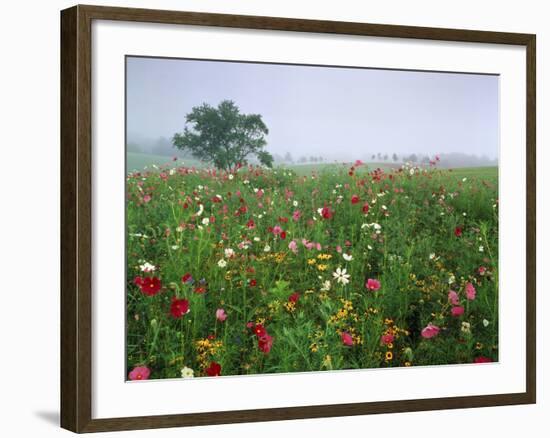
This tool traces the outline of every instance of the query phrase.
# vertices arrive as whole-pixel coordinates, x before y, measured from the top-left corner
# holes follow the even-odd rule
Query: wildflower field
[[[191,167],[175,161],[159,168],[130,173],[127,177],[127,371],[130,380],[333,370],[488,362],[498,360],[498,203],[497,168],[442,170],[404,166],[383,170],[361,163],[329,165],[305,171],[298,166],[268,169],[247,165],[229,172]]]

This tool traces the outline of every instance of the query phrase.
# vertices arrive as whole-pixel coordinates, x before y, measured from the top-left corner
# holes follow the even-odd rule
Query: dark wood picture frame
[[[61,11],[61,426],[75,432],[90,432],[296,419],[507,405],[536,403],[536,151],[535,142],[536,80],[535,76],[536,36],[529,34],[478,31],[281,18],[89,6],[80,5]],[[103,419],[92,419],[92,291],[91,286],[92,210],[91,101],[91,25],[93,20],[109,20],[287,31],[485,43],[526,46],[526,160],[527,170],[526,299],[526,392],[520,393],[359,403],[281,408]]]

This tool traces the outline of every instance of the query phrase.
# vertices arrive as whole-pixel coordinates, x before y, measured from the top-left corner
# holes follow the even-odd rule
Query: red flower
[[[221,365],[213,361],[209,364],[211,365],[205,370],[208,376],[220,376],[221,374]]]
[[[252,278],[249,282],[249,286],[251,287],[255,287],[257,284],[257,280],[253,279]]]
[[[283,230],[280,234],[281,239],[284,240],[286,237],[287,233],[284,231]]]
[[[355,195],[354,194],[351,198],[351,203],[353,204],[357,204],[360,200],[359,196]]]
[[[463,227],[456,227],[454,231],[455,236],[457,237],[461,237],[463,229],[461,228]]]
[[[142,293],[149,296],[154,296],[160,291],[161,287],[161,282],[159,278],[155,277],[145,277],[143,278],[138,276],[134,279],[134,283],[140,288]]]
[[[254,229],[255,227],[255,223],[253,219],[250,219],[247,223],[246,225],[248,229]]]
[[[267,333],[262,336],[258,338],[258,348],[264,353],[269,353],[272,347],[273,343],[273,338]]]
[[[331,210],[330,207],[326,207],[326,206],[322,208],[321,212],[321,216],[325,219],[330,219],[332,218],[334,214]]]
[[[369,208],[370,208],[368,203],[366,201],[362,208],[363,213],[366,214],[369,212]]]
[[[299,292],[295,292],[291,294],[288,299],[289,302],[297,303],[298,300],[300,296],[300,294]]]
[[[182,276],[181,281],[184,283],[191,282],[193,280],[191,274],[187,273],[186,274]]]
[[[255,324],[254,328],[254,332],[258,338],[266,335],[267,333],[266,329],[265,328],[262,324]]]
[[[145,366],[138,366],[129,372],[129,376],[128,376],[130,380],[147,380],[149,377],[151,372],[149,368]]]
[[[454,306],[453,308],[452,306],[451,312],[452,316],[456,317],[460,316],[464,314],[464,307],[462,306]]]
[[[170,311],[171,315],[175,318],[180,318],[189,312],[189,301],[185,299],[177,299],[175,296],[172,300],[172,302],[170,307]]]
[[[488,363],[493,362],[492,359],[484,356],[478,356],[480,357],[476,357],[473,362],[477,364],[482,363]]]
[[[194,290],[194,292],[198,294],[202,294],[206,293],[207,290],[205,286],[197,286]]]
[[[353,339],[351,335],[347,332],[342,332],[341,335],[341,339],[344,345],[348,346],[352,346],[353,344]]]

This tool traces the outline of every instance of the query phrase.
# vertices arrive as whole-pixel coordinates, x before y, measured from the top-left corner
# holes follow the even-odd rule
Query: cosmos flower
[[[344,285],[348,284],[350,282],[349,277],[350,279],[350,274],[347,274],[347,270],[345,269],[341,269],[339,266],[334,273],[333,271],[333,276],[336,281]]]
[[[369,278],[366,283],[365,286],[368,290],[375,291],[379,290],[381,286],[381,284],[379,280]]]
[[[227,316],[227,315],[224,309],[222,308],[218,308],[216,311],[215,316],[216,314],[216,319],[221,322],[223,322],[226,320]]]
[[[188,300],[184,299],[178,299],[175,297],[173,297],[170,308],[170,311],[171,315],[175,318],[180,318],[186,314],[190,311],[189,302]]]
[[[465,286],[465,290],[466,298],[469,300],[474,300],[476,297],[476,290],[472,283],[468,282]]]
[[[346,332],[342,332],[341,335],[341,339],[343,344],[347,346],[352,346],[353,344],[353,339],[350,333]]]
[[[455,305],[455,306],[459,304],[459,297],[457,292],[452,290],[449,290],[448,293],[448,299],[451,304]]]
[[[138,276],[134,278],[134,283],[140,288],[141,292],[148,296],[154,296],[160,291],[161,287],[161,282],[159,278],[155,277],[142,277],[144,278]]]
[[[151,372],[149,368],[145,366],[137,366],[130,371],[128,376],[129,380],[147,380],[149,377]]]
[[[205,370],[207,375],[212,377],[221,375],[221,366],[219,363],[212,361],[207,369]]]
[[[462,306],[453,306],[451,310],[451,312],[452,316],[456,317],[460,316],[464,314],[464,307]]]
[[[430,339],[438,335],[440,331],[439,327],[429,323],[421,332],[421,336],[426,339]]]
[[[188,367],[185,367],[181,369],[181,377],[184,378],[193,378],[194,376],[194,370]]]

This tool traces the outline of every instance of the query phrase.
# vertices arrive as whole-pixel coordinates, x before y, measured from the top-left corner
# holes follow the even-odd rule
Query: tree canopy
[[[219,169],[229,171],[239,164],[246,164],[249,156],[256,156],[259,162],[268,167],[272,167],[273,157],[264,149],[267,143],[264,136],[269,132],[260,114],[241,114],[239,109],[233,101],[224,100],[216,108],[204,102],[201,106],[193,107],[191,112],[186,115],[186,125],[183,133],[176,133],[173,138],[173,143],[176,148],[190,151],[197,158],[206,162],[211,163]]]

